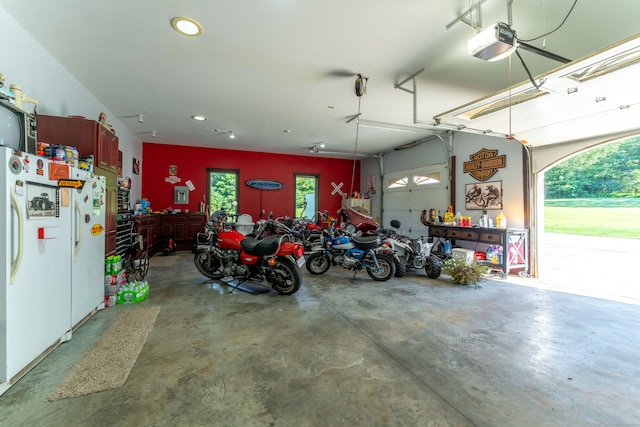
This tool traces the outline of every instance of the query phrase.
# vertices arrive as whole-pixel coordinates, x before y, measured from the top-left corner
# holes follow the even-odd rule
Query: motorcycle
[[[392,230],[383,230],[392,249],[400,260],[400,267],[396,266],[396,277],[402,277],[408,268],[416,269],[420,269],[424,268],[428,277],[433,278],[439,277],[441,273],[441,260],[436,256],[431,254],[433,243],[424,242],[422,237],[416,239],[401,235]],[[392,228],[399,229],[402,224],[396,220],[392,220],[390,224]]]
[[[326,230],[323,250],[309,255],[306,262],[306,268],[312,274],[316,275],[325,273],[333,265],[339,265],[354,272],[354,277],[360,269],[365,269],[370,277],[377,281],[387,281],[395,274],[395,264],[391,253],[381,253],[376,251],[381,245],[380,236],[351,236],[340,234],[333,236]]]
[[[342,226],[350,235],[374,235],[379,227],[378,223],[374,221],[372,217],[357,211],[351,208],[341,208],[339,212],[342,222]]]
[[[291,295],[298,291],[302,282],[302,274],[300,267],[305,264],[304,249],[302,245],[294,242],[291,234],[281,234],[272,232],[279,225],[273,220],[261,220],[252,234],[247,236],[227,225],[225,211],[212,213],[212,219],[207,224],[208,246],[197,249],[193,260],[198,271],[205,276],[216,280],[228,277],[238,279],[242,282],[255,281],[272,288],[280,294]]]

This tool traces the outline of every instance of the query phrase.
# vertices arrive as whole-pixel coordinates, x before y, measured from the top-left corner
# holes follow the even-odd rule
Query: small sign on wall
[[[506,155],[498,155],[498,150],[489,150],[484,148],[469,156],[470,160],[463,163],[463,172],[468,173],[474,178],[479,181],[485,181],[495,175],[498,171],[498,169],[506,167]]]

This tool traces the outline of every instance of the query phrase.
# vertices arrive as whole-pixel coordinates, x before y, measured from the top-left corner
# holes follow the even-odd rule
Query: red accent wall
[[[328,209],[330,213],[335,213],[340,207],[340,194],[330,195],[334,188],[332,182],[338,184],[343,183],[341,190],[348,194],[350,190],[353,165],[353,160],[330,159],[308,156],[285,155],[268,153],[149,143],[144,142],[142,149],[142,197],[150,200],[152,209],[161,211],[171,206],[175,209],[198,211],[203,197],[207,192],[207,168],[239,170],[239,189],[238,212],[250,214],[255,220],[259,218],[261,208],[268,214],[271,210],[276,217],[286,215],[293,216],[295,189],[294,174],[319,175],[319,204],[320,210]],[[187,180],[191,180],[196,190],[189,192],[189,205],[174,205],[174,186],[184,186]],[[284,188],[280,190],[259,190],[246,186],[245,182],[251,179],[267,179],[284,183]],[[177,176],[181,181],[175,184],[164,181],[169,175],[169,165],[177,166]],[[356,160],[353,191],[359,191],[360,162]]]

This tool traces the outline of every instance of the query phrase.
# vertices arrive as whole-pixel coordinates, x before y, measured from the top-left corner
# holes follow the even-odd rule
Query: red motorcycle
[[[341,208],[339,212],[342,220],[342,227],[351,235],[375,235],[380,225],[369,216],[350,208]]]
[[[271,233],[278,224],[276,220],[265,220],[260,222],[255,231],[247,236],[229,227],[226,221],[226,214],[223,210],[212,214],[212,219],[207,224],[208,246],[197,250],[194,259],[195,266],[200,273],[212,279],[221,279],[225,277],[231,277],[245,283],[249,281],[268,286],[283,295],[291,295],[299,290],[302,280],[301,266],[305,264],[304,249],[300,243],[294,243],[291,234]]]

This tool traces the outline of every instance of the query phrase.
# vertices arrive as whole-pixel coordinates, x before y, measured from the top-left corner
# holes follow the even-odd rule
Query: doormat
[[[160,255],[156,255],[150,259],[150,267],[168,267],[173,265],[177,260],[177,256],[167,255],[168,256]]]
[[[98,339],[79,362],[57,386],[45,400],[53,401],[80,396],[113,389],[120,387],[124,384],[144,345],[160,310],[161,306],[152,306],[150,307],[131,309],[118,315],[114,322]]]

